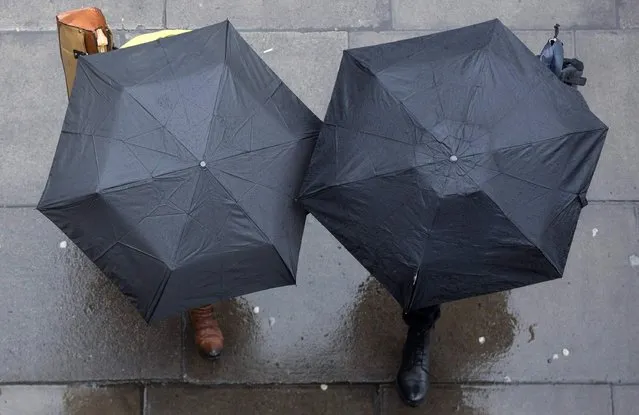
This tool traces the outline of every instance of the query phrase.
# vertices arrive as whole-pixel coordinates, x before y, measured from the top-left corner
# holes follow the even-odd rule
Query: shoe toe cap
[[[210,349],[206,350],[200,349],[200,355],[206,359],[211,360],[218,360],[221,355],[221,350],[214,349]]]
[[[423,402],[427,395],[429,384],[427,376],[398,376],[397,385],[400,391],[400,394],[406,404],[413,406],[417,406]]]

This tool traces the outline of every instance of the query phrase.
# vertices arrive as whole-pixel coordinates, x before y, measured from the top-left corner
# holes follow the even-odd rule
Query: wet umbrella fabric
[[[202,304],[283,285],[294,284],[306,212],[295,201],[321,123],[272,72],[227,21],[181,35],[101,55],[80,57],[78,72],[47,185],[38,207],[56,225],[129,296],[147,321],[159,319]]]
[[[562,275],[579,214],[605,139],[607,127],[590,112],[580,93],[564,84],[533,55],[502,23],[497,20],[442,33],[391,43],[345,51],[323,129],[320,133],[300,195],[300,202],[376,277],[407,310],[545,281]]]

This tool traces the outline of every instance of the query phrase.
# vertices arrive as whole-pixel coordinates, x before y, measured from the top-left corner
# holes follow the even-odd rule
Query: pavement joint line
[[[382,26],[366,27],[359,27],[337,26],[339,27],[311,28],[306,27],[292,28],[236,28],[239,32],[254,33],[319,33],[350,32],[354,33],[361,32],[372,32],[376,33],[387,32],[405,32],[428,31],[440,32],[459,28],[461,26],[450,26],[435,28],[421,27],[423,28],[387,28]],[[573,26],[567,27],[562,30],[568,32],[612,32],[639,33],[639,28],[603,27]],[[34,29],[17,27],[13,29],[5,28],[0,29],[0,35],[10,34],[57,33],[54,28],[40,28]],[[113,27],[114,31],[137,33],[167,29],[180,29],[180,27],[147,27],[139,25],[137,28],[123,28]],[[508,26],[511,31],[530,31],[528,32],[552,31],[549,29],[540,27],[536,28],[527,27],[523,28]],[[194,29],[198,27],[190,27],[186,29]]]
[[[142,386],[141,390],[140,403],[141,403],[140,408],[140,413],[141,415],[145,415],[149,412],[147,411],[148,401],[148,390],[146,386]]]
[[[181,373],[182,381],[187,381],[186,356],[186,346],[187,324],[187,317],[185,313],[182,313],[180,321],[181,323],[181,343],[180,347],[181,367]]]
[[[162,26],[165,28],[167,28],[167,8],[168,0],[164,0],[163,3],[163,11],[162,22]]]
[[[211,389],[253,389],[257,388],[272,389],[301,388],[312,389],[319,388],[321,383],[214,383],[202,383],[184,382],[174,379],[157,379],[151,380],[131,379],[111,381],[106,380],[90,381],[46,382],[0,382],[0,388],[14,386],[56,386],[79,387],[105,387],[136,386],[145,388],[161,386],[166,387],[181,387]],[[456,382],[446,381],[444,382],[431,382],[432,386],[438,387],[457,386],[471,387],[500,386],[512,387],[523,386],[608,386],[612,389],[617,386],[639,386],[639,382],[633,382],[625,383],[597,381],[589,382],[539,382],[515,381],[511,382],[469,381]],[[364,389],[373,387],[382,388],[394,387],[395,382],[336,382],[334,383],[325,383],[331,388],[360,388]]]
[[[614,3],[615,14],[616,24],[617,28],[621,28],[621,18],[620,13],[621,7],[623,3],[623,0],[615,0]]]
[[[14,204],[16,205],[10,204],[0,204],[0,209],[36,209],[38,205],[24,204]]]
[[[393,12],[394,6],[396,1],[399,1],[397,0],[389,0],[389,6],[391,11],[390,15],[391,21],[391,27],[394,31],[396,29],[395,27],[396,25],[395,16]]]
[[[375,389],[375,398],[373,407],[374,413],[376,415],[383,415],[383,396],[382,385],[378,385]]]
[[[615,415],[614,396],[614,385],[610,385],[610,393],[611,411],[611,415]]]

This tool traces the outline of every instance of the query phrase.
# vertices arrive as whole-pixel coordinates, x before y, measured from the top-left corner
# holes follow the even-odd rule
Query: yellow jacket
[[[162,38],[168,37],[185,33],[191,30],[179,29],[167,29],[149,33],[140,35],[133,38],[121,46],[121,48],[125,48],[138,45],[156,40]]]

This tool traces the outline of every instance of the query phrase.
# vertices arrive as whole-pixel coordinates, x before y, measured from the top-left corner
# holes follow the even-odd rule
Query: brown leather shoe
[[[195,342],[198,348],[199,353],[205,358],[211,360],[216,360],[220,357],[223,347],[223,334],[214,315],[214,312],[212,304],[189,310],[191,321],[195,331]]]

